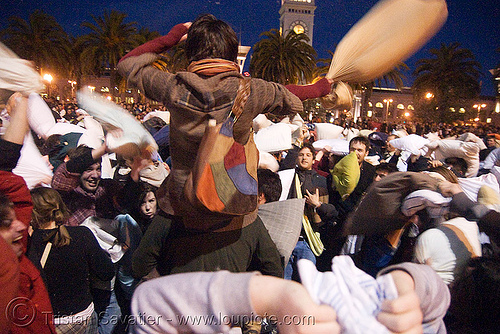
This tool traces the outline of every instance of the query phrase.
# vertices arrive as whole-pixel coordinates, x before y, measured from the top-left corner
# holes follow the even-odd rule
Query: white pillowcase
[[[340,126],[329,123],[314,123],[316,131],[316,138],[317,140],[328,139],[336,139],[340,137],[344,128]]]
[[[292,146],[291,141],[291,130],[288,124],[281,123],[277,123],[265,128],[262,128],[255,134],[254,139],[256,145],[259,151],[268,152],[278,152],[278,151],[291,149]]]
[[[313,147],[317,150],[320,150],[326,147],[326,146],[330,146],[331,148],[330,152],[335,154],[336,155],[345,155],[349,153],[349,143],[347,140],[341,139],[325,139],[321,140],[318,140],[313,143]]]
[[[425,148],[425,145],[429,143],[429,140],[423,137],[419,136],[415,134],[411,134],[401,138],[397,138],[390,141],[390,144],[396,148],[402,151],[407,151],[415,155],[419,155],[422,153],[421,149]]]

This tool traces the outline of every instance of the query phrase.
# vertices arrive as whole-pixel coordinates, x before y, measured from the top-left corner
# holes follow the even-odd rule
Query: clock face
[[[293,31],[297,34],[301,34],[305,32],[305,31],[304,27],[300,24],[296,24],[293,28]]]
[[[299,21],[294,21],[290,26],[290,30],[292,30],[297,34],[307,33],[308,31],[307,26],[303,21],[297,20]]]

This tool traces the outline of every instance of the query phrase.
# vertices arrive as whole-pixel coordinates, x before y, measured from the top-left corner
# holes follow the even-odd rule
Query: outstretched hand
[[[10,116],[12,116],[17,112],[21,112],[26,110],[27,109],[28,101],[27,97],[25,97],[19,92],[14,92],[9,98],[5,107],[7,112]]]
[[[319,190],[317,187],[314,193],[310,193],[306,188],[306,195],[304,196],[306,200],[306,203],[314,207],[315,208],[319,207],[322,204],[320,200],[319,199]]]
[[[179,43],[185,41],[187,38],[187,31],[181,38],[179,41]],[[183,25],[188,29],[189,29],[192,24],[192,22],[185,22]]]
[[[400,270],[396,270],[388,274],[392,276],[398,292],[398,298],[391,300],[383,300],[381,307],[381,311],[377,317],[378,321],[388,328],[393,333],[398,333],[413,334],[422,333],[422,326],[423,314],[420,305],[420,300],[414,289],[415,289],[413,278],[406,272]]]
[[[295,282],[276,278],[269,276],[254,276],[250,282],[250,295],[254,309],[259,315],[266,316],[277,321],[279,332],[286,334],[304,333],[319,334],[325,333],[332,334],[340,333],[340,325],[337,323],[335,310],[329,306],[325,305],[317,305],[311,298],[309,294],[303,286]]]
[[[136,183],[139,179],[139,174],[141,170],[152,164],[151,155],[150,151],[145,150],[141,150],[141,151],[140,155],[137,155],[130,159],[128,163],[131,169],[130,174],[131,177]]]

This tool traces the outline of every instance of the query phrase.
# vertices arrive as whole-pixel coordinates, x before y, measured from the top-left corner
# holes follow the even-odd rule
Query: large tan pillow
[[[445,0],[384,0],[377,3],[359,22],[354,25],[337,46],[329,71],[326,77],[335,81],[360,82],[367,82],[383,75],[410,56],[420,48],[439,30],[446,20],[448,14]]]
[[[345,229],[345,235],[354,234],[369,235],[378,234],[383,235],[387,233],[403,227],[409,219],[401,211],[402,202],[406,196],[416,190],[425,189],[437,191],[438,180],[424,173],[410,172],[397,172],[390,174],[381,180],[373,183],[368,189],[366,194],[357,207],[348,218]]]

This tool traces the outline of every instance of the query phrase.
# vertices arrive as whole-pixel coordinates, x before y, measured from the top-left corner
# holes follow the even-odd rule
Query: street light
[[[484,104],[474,104],[473,107],[474,108],[478,110],[476,119],[474,120],[479,121],[480,112],[481,108],[484,108],[488,105]]]
[[[74,85],[78,84],[77,83],[76,81],[68,80],[68,83],[71,84],[71,95],[73,99],[74,96]]]
[[[434,94],[430,92],[427,92],[425,96],[425,98],[429,100],[433,98],[434,96]]]
[[[44,73],[43,79],[48,82],[47,89],[47,94],[50,98],[50,86],[51,82],[53,79],[52,75],[48,74],[47,72],[45,75]]]
[[[387,121],[388,115],[389,104],[393,102],[393,99],[384,99],[383,102],[386,103],[386,111],[385,115],[384,120]]]

